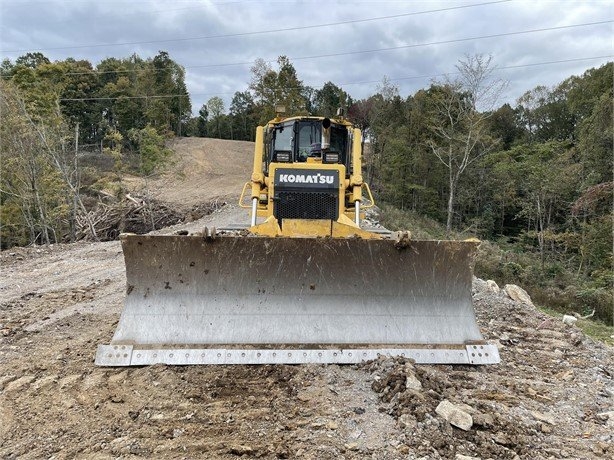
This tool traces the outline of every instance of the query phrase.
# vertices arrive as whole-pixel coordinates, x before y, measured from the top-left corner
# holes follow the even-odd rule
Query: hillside
[[[205,138],[178,138],[173,140],[169,147],[176,152],[173,161],[172,167],[159,178],[153,181],[150,186],[155,198],[164,202],[183,207],[189,207],[217,199],[236,203],[244,183],[250,180],[253,161],[254,143],[243,141],[235,141]]]
[[[121,247],[117,241],[98,243],[82,243],[11,249],[0,254],[0,458],[93,458],[200,458],[223,459],[247,458],[380,459],[547,459],[570,458],[597,459],[614,457],[614,349],[589,338],[576,328],[544,314],[531,305],[513,301],[481,280],[474,279],[473,297],[479,324],[486,339],[499,345],[502,361],[499,365],[479,367],[415,365],[406,360],[386,358],[360,365],[234,366],[99,368],[92,363],[97,344],[110,342],[122,307],[125,279]],[[247,221],[247,212],[234,204],[251,170],[252,143],[193,138],[175,140],[176,172],[169,172],[149,184],[158,200],[186,209],[215,199],[231,203],[202,218],[159,231],[165,233]],[[435,408],[445,399],[472,416],[473,424],[467,431],[455,427],[436,414]]]

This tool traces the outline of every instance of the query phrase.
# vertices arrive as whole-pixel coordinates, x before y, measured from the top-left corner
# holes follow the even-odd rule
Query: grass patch
[[[380,223],[385,227],[392,231],[409,230],[413,238],[418,239],[445,239],[445,228],[437,221],[411,211],[403,211],[397,208],[387,204],[381,204],[381,210]]]
[[[605,343],[610,346],[614,346],[614,327],[597,320],[583,319],[579,319],[576,325],[587,335],[594,339]]]
[[[614,325],[608,325],[601,321],[598,320],[592,319],[579,319],[575,324],[583,333],[595,340],[600,341],[610,346],[614,346]],[[559,311],[546,306],[536,305],[537,308],[544,313],[558,320],[562,320],[563,314]]]

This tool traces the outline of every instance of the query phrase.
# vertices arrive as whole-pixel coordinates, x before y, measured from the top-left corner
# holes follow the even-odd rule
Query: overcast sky
[[[305,84],[318,88],[328,81],[335,83],[357,100],[373,94],[386,75],[404,97],[428,86],[434,77],[455,71],[455,64],[467,54],[492,55],[500,77],[510,82],[503,102],[514,103],[519,96],[538,85],[552,86],[569,77],[612,60],[614,0],[409,1],[393,0],[332,0],[326,1],[254,0],[250,1],[210,0],[0,0],[0,57],[13,60],[28,52],[40,51],[53,61],[70,57],[89,60],[94,66],[107,57],[127,57],[135,53],[144,58],[152,58],[162,49],[186,69],[186,81],[194,112],[210,98],[217,95],[223,98],[228,109],[233,93],[247,89],[251,76],[250,67],[258,57],[274,63],[279,54],[288,56]]]

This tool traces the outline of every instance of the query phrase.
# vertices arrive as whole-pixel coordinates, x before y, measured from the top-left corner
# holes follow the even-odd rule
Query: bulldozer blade
[[[158,363],[177,364],[354,363],[375,358],[379,355],[401,355],[423,363],[491,364],[500,362],[496,346],[485,343],[477,326],[471,298],[472,268],[478,243],[469,241],[411,241],[399,249],[393,240],[367,240],[356,238],[289,238],[222,236],[213,239],[200,236],[121,235],[127,275],[127,289],[124,309],[110,345],[99,345],[95,364],[105,366],[145,365]]]

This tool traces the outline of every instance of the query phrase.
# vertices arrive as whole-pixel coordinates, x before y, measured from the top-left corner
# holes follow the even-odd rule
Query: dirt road
[[[479,323],[486,338],[500,344],[502,364],[494,366],[420,366],[389,358],[357,366],[319,365],[283,366],[234,366],[99,368],[92,363],[97,344],[109,342],[120,314],[125,284],[122,255],[118,241],[15,249],[0,253],[0,458],[94,458],[175,458],[440,459],[475,457],[485,459],[613,458],[614,452],[614,349],[588,339],[576,328],[491,290],[481,279],[474,282],[474,301]],[[229,205],[208,217],[163,231],[171,232],[184,228],[194,231],[206,225],[222,226],[244,218],[243,210]],[[472,418],[467,431],[452,425],[435,411],[444,399]],[[198,190],[189,173],[168,183],[172,186]],[[213,181],[207,182],[227,197],[233,194]],[[193,156],[208,150],[193,146]]]

